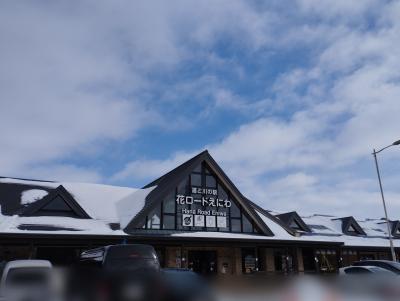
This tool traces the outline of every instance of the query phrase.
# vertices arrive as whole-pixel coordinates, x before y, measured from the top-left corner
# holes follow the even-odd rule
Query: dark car
[[[80,255],[80,261],[82,265],[91,266],[98,266],[105,270],[129,270],[159,272],[160,266],[156,252],[153,247],[149,245],[131,244],[123,244],[119,245],[111,245],[85,251]]]
[[[384,260],[362,260],[364,261],[360,261],[353,263],[353,266],[374,266],[382,268],[390,271],[395,273],[396,274],[400,275],[400,263],[392,261]]]
[[[163,300],[170,301],[211,301],[215,300],[214,294],[211,287],[204,278],[192,271],[188,269],[163,269],[161,272],[164,285],[165,289],[165,292]]]
[[[120,245],[111,245],[89,250],[82,252],[79,262],[75,268],[67,276],[68,290],[66,299],[118,301],[159,301],[162,297],[162,282],[159,261],[156,252],[152,246],[136,244],[122,244]]]

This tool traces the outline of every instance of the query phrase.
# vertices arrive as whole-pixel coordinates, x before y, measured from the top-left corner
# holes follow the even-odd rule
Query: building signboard
[[[180,194],[176,196],[176,201],[177,205],[197,205],[202,206],[203,209],[191,209],[183,208],[181,212],[182,214],[182,226],[187,227],[194,227],[221,228],[227,228],[227,213],[218,211],[219,208],[229,209],[232,205],[231,201],[227,199],[222,199],[218,198],[218,191],[215,189],[211,189],[192,187],[192,194],[199,194],[203,195],[198,197],[194,196],[189,196]]]

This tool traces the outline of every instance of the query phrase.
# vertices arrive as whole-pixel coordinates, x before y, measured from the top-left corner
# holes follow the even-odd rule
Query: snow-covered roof
[[[142,189],[96,184],[26,180],[7,178],[0,178],[0,203],[2,207],[0,211],[0,233],[58,234],[101,235],[127,235],[123,230],[131,221],[146,205],[146,197],[158,186],[153,186]],[[376,219],[356,220],[366,235],[347,235],[343,233],[341,217],[314,214],[307,216],[299,215],[306,225],[310,228],[311,232],[304,232],[300,231],[295,235],[289,231],[276,216],[280,213],[263,210],[259,208],[253,208],[260,219],[273,234],[273,236],[254,234],[226,233],[222,232],[181,232],[177,231],[169,236],[177,238],[215,238],[253,240],[302,242],[329,243],[337,243],[349,247],[363,246],[380,247],[388,247],[388,240],[387,225],[381,220]],[[78,218],[63,216],[26,216],[19,214],[21,209],[33,205],[52,193],[61,186],[64,188],[87,214],[91,218]],[[400,239],[395,239],[395,246],[400,247]],[[117,223],[121,227],[112,227]]]
[[[54,182],[16,179],[10,178],[0,178],[1,193],[0,196],[0,205],[10,207],[6,214],[2,213],[5,210],[0,210],[0,233],[36,233],[77,234],[110,235],[126,235],[122,230],[112,230],[111,223],[118,223],[122,220],[131,219],[143,208],[146,196],[151,189],[140,189],[99,184],[64,182]],[[20,216],[18,213],[20,209],[38,202],[60,186],[64,187],[74,199],[90,217],[90,219],[85,219],[60,216]],[[19,192],[12,194],[11,192]]]

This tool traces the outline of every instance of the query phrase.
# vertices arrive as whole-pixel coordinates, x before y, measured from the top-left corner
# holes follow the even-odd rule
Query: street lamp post
[[[390,243],[390,247],[393,261],[397,261],[396,259],[396,255],[394,247],[393,241],[390,224],[388,217],[387,209],[384,195],[382,183],[380,173],[379,167],[378,165],[377,154],[388,148],[393,146],[400,145],[400,140],[398,140],[390,145],[383,148],[377,151],[374,148],[372,155],[374,156],[377,174],[379,183],[382,200],[383,204],[386,222],[388,231],[388,235]]]

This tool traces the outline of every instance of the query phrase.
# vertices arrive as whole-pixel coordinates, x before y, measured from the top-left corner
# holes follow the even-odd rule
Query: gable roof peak
[[[24,216],[33,216],[37,214],[44,208],[53,202],[58,198],[61,197],[61,199],[64,203],[77,218],[90,219],[90,216],[86,212],[63,185],[59,185],[58,187],[53,190],[43,198],[35,202],[30,204],[21,210],[19,215]]]
[[[144,186],[142,189],[149,188],[153,186],[157,186],[146,196],[144,208],[127,224],[124,230],[129,231],[134,229],[139,226],[143,219],[145,219],[147,214],[152,210],[172,191],[187,177],[193,172],[198,165],[204,162],[210,170],[227,190],[229,190],[233,197],[242,207],[263,233],[268,236],[273,236],[273,233],[255,211],[253,207],[229,178],[218,164],[209,153],[207,149],[192,158],[150,183]]]
[[[278,214],[275,216],[284,222],[286,226],[291,228],[295,231],[299,230],[305,232],[313,232],[310,228],[304,221],[296,211],[292,211],[286,213]],[[295,224],[297,228],[295,228],[291,225]]]
[[[336,220],[340,220],[342,223],[342,230],[343,234],[348,235],[355,235],[353,234],[362,235],[366,235],[365,231],[362,228],[353,216],[349,216],[345,217],[332,219],[333,221]]]

